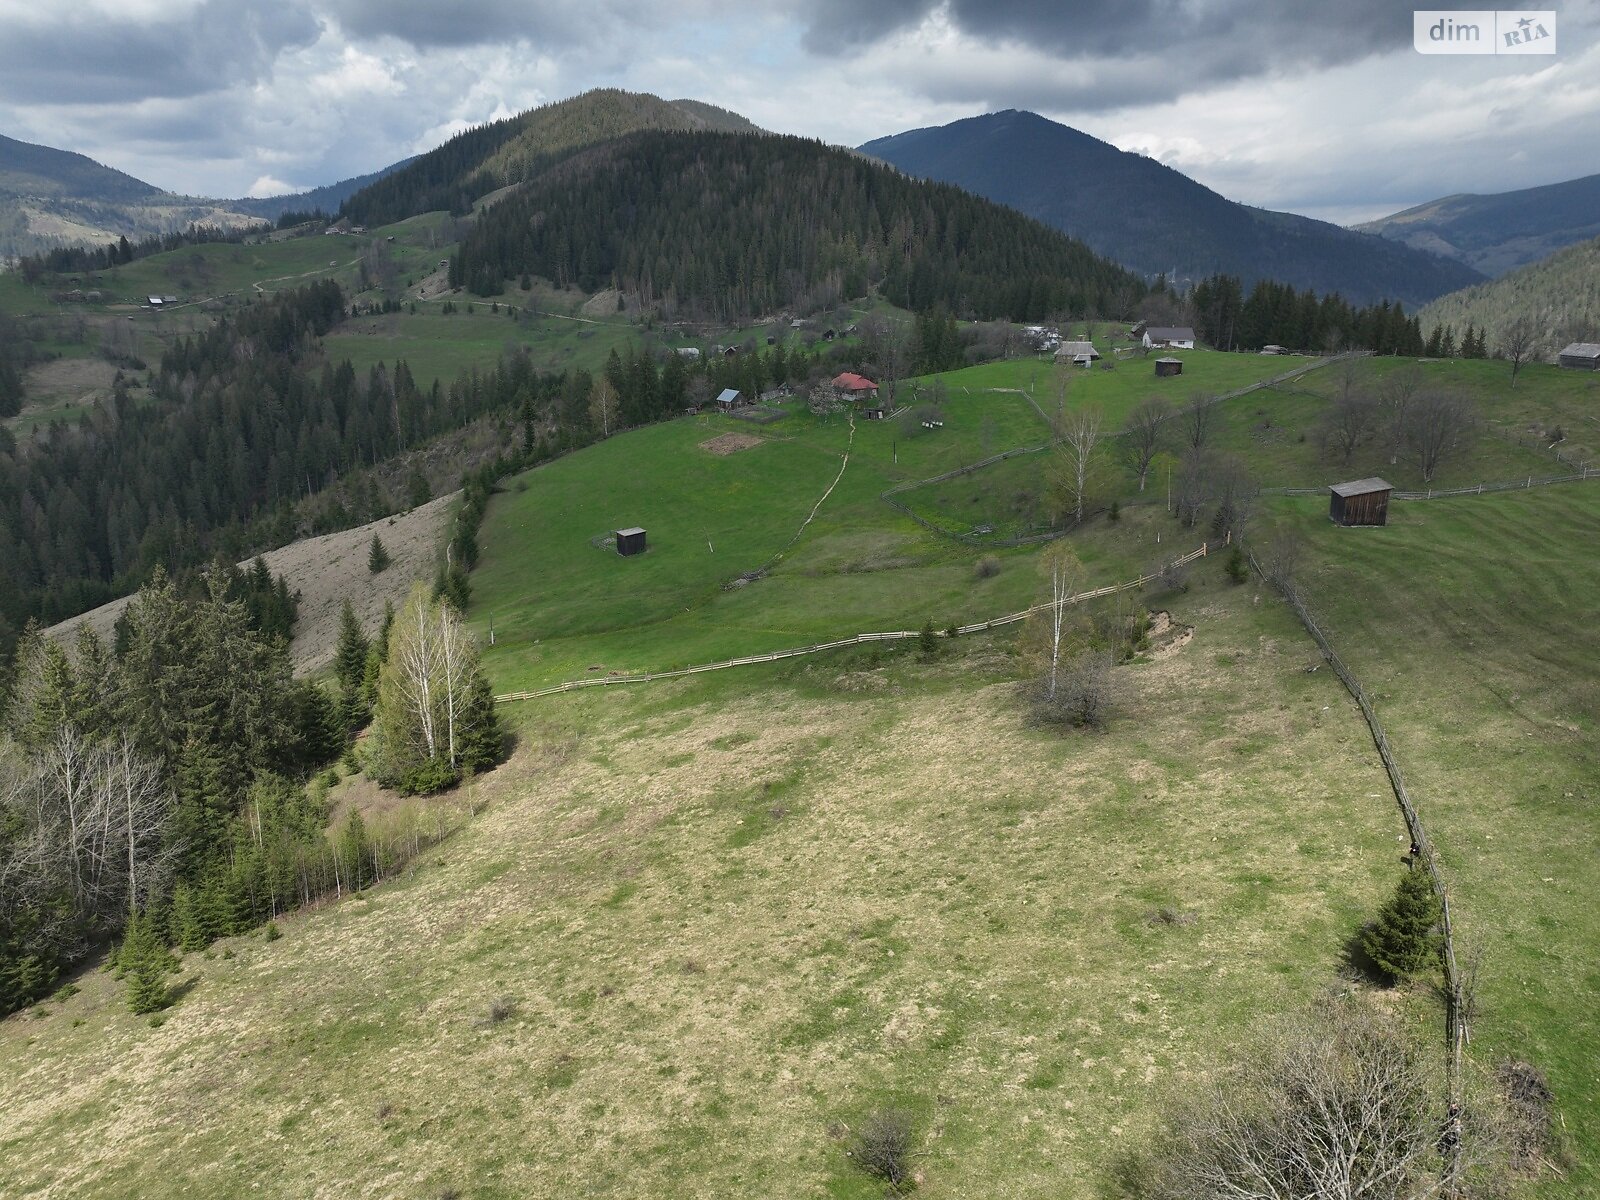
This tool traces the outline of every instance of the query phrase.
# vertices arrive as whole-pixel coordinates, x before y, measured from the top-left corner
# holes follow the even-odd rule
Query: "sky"
[[[82,153],[170,191],[207,196],[271,195],[331,183],[427,150],[466,127],[603,86],[698,99],[740,112],[766,129],[847,144],[1006,108],[1030,109],[1120,146],[1153,156],[1235,200],[1350,224],[1457,191],[1498,192],[1600,172],[1600,0],[1558,7],[1555,56],[1419,55],[1412,47],[1412,9],[1381,0],[1315,4],[1278,0],[810,0],[269,0],[0,0],[0,134]]]

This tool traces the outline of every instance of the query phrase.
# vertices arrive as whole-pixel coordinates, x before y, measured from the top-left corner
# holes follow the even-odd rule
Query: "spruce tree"
[[[1435,929],[1441,917],[1441,908],[1426,871],[1418,867],[1407,872],[1401,879],[1392,898],[1383,906],[1373,924],[1363,931],[1361,941],[1363,950],[1378,968],[1396,982],[1421,971],[1438,952],[1438,940]]]
[[[369,572],[373,574],[382,573],[391,563],[392,559],[383,544],[380,537],[375,533],[372,538],[370,545],[368,562]]]
[[[346,598],[341,609],[339,634],[334,665],[346,722],[349,727],[358,728],[366,721],[361,696],[370,644],[348,598]]]
[[[202,950],[210,943],[201,910],[202,900],[188,883],[180,880],[175,887],[173,895],[171,920],[174,937],[179,948],[187,952]]]
[[[171,955],[156,934],[151,922],[142,915],[130,919],[118,957],[118,965],[126,980],[129,1007],[134,1014],[148,1014],[166,1007],[168,1000],[165,977],[171,965]]]

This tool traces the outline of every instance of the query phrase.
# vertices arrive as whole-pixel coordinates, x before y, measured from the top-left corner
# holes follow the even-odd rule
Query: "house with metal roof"
[[[1142,343],[1145,348],[1195,349],[1196,332],[1190,327],[1149,327],[1143,332]]]

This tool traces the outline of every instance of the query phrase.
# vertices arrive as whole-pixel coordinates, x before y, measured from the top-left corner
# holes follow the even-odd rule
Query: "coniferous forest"
[[[1027,320],[1057,312],[1112,311],[1116,300],[1144,290],[1136,278],[1073,240],[1017,213],[946,185],[919,182],[857,155],[799,138],[652,131],[635,134],[579,154],[485,211],[452,261],[451,282],[483,295],[498,293],[507,281],[529,271],[590,291],[616,285],[669,314],[736,320],[814,301],[820,284],[838,297],[857,297],[876,287],[890,302],[919,312],[942,303],[960,316]]]

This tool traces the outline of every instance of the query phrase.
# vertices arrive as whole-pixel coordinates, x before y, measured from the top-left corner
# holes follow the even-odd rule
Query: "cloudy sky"
[[[78,151],[164,188],[198,195],[265,195],[334,182],[427,149],[464,127],[603,85],[704,100],[741,112],[766,128],[854,145],[879,136],[1004,108],[1028,108],[1129,149],[1151,154],[1234,199],[1341,221],[1360,220],[1454,191],[1500,191],[1600,172],[1600,0],[1557,8],[1557,56],[1421,56],[1412,49],[1412,9],[1381,0],[1343,0],[1335,6],[1270,0],[813,0],[199,0],[0,0],[0,134]]]

